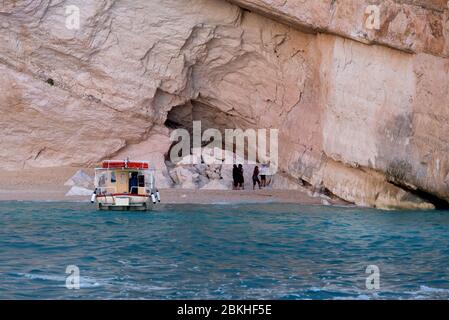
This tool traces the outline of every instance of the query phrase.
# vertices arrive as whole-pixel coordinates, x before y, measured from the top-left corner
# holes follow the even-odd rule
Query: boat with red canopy
[[[126,160],[104,160],[99,167],[95,169],[95,190],[91,200],[92,203],[96,202],[99,210],[151,210],[156,203],[160,202],[160,194],[156,187],[155,176],[155,170],[148,161],[132,161]]]

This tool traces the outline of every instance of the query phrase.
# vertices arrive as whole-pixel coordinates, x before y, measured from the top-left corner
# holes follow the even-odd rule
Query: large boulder
[[[178,187],[185,189],[197,189],[197,183],[199,180],[199,174],[194,172],[195,171],[190,168],[182,166],[176,166],[174,169],[170,170],[170,175],[174,182],[175,182],[175,186]]]
[[[94,181],[93,177],[92,177],[84,171],[82,170],[78,170],[75,174],[64,183],[65,186],[69,186],[73,187],[73,186],[85,188],[93,188]]]
[[[72,186],[70,190],[64,195],[67,196],[90,196],[93,194],[93,190],[77,186]]]

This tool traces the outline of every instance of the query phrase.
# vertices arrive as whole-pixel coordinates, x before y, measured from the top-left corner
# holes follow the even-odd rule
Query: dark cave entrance
[[[225,129],[233,129],[240,128],[244,129],[243,121],[236,118],[236,116],[226,113],[215,107],[196,101],[190,101],[183,105],[173,107],[168,113],[165,123],[166,126],[171,129],[177,129],[182,128],[188,130],[191,135],[193,131],[193,121],[201,121],[202,132],[211,128],[217,129],[224,134]]]
[[[240,129],[244,130],[255,127],[241,116],[225,112],[214,106],[198,101],[192,100],[185,104],[173,107],[168,113],[165,123],[165,126],[172,130],[180,129],[184,129],[188,131],[192,142],[193,136],[193,121],[201,121],[201,135],[208,129],[216,129],[222,134],[222,149],[225,149],[225,129]],[[165,157],[166,161],[170,161],[169,157],[171,149],[178,142],[173,142]],[[202,141],[202,147],[206,146],[214,140]],[[245,137],[245,155],[246,157],[248,146],[248,141]],[[234,141],[233,150],[235,153],[236,145]]]

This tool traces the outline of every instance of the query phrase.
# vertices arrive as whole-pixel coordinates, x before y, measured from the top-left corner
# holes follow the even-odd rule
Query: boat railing
[[[118,193],[115,191],[117,191],[116,187],[96,187],[97,195],[102,195]],[[108,192],[108,190],[112,190],[112,192]]]
[[[132,186],[130,189],[130,194],[138,194],[138,188],[140,187],[136,186]],[[132,191],[136,190],[135,191],[135,192]]]
[[[97,193],[97,195],[100,195],[117,194],[117,190],[116,187],[96,187]],[[130,188],[130,192],[129,193],[130,195],[137,194],[138,194],[139,190],[139,188],[138,186],[134,186]],[[127,192],[126,193],[127,195]]]

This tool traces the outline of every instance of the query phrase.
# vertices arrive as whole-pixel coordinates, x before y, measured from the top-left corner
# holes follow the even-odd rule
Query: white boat
[[[152,210],[154,205],[161,201],[159,192],[156,188],[155,177],[155,170],[150,168],[150,163],[146,161],[129,161],[128,159],[123,161],[115,160],[106,160],[102,162],[101,167],[95,169],[95,190],[90,201],[97,204],[98,210],[137,210],[141,211]]]

